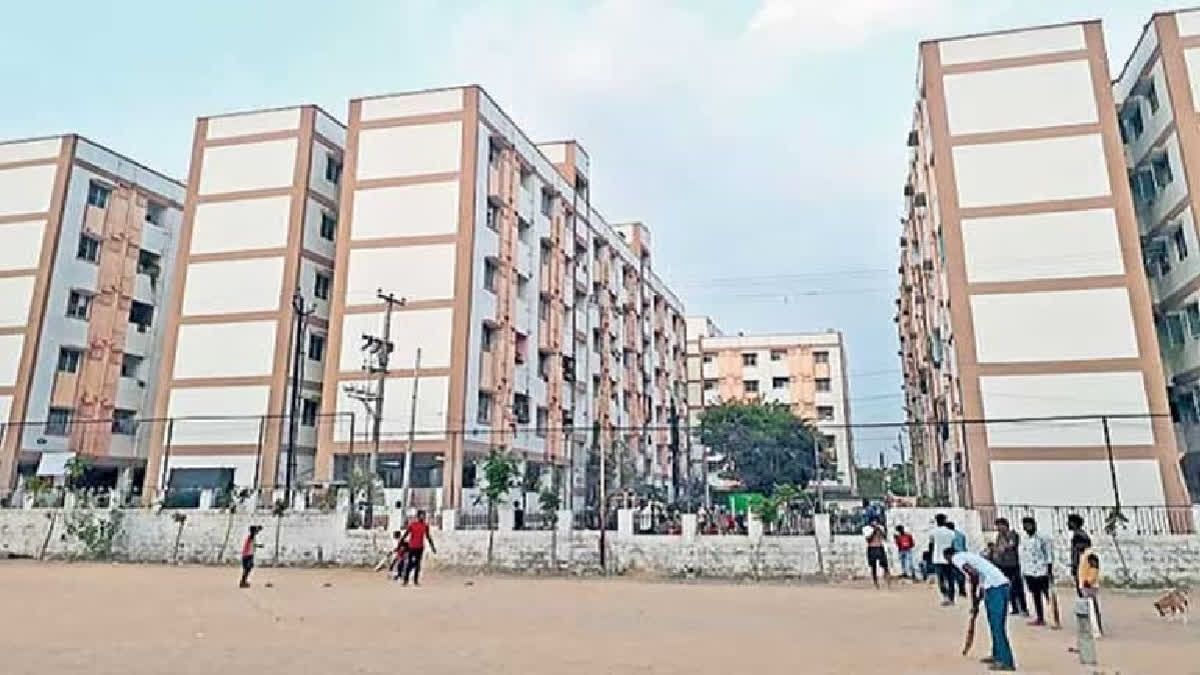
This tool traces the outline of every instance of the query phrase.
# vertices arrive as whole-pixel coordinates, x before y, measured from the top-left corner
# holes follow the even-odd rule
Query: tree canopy
[[[817,435],[810,423],[794,414],[786,404],[757,401],[729,402],[705,409],[700,419],[700,441],[712,451],[726,455],[726,475],[740,480],[745,490],[770,495],[776,484],[793,484],[803,488],[814,474],[814,451]]]

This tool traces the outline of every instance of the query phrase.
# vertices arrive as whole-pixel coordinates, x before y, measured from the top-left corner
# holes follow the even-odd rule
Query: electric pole
[[[296,443],[298,432],[298,414],[300,409],[304,348],[303,341],[307,328],[308,319],[315,311],[316,305],[306,306],[301,290],[298,285],[293,292],[292,305],[294,320],[294,342],[292,350],[292,358],[291,389],[289,398],[288,433],[288,454],[285,475],[285,502],[290,508],[293,498],[292,492],[296,461]],[[272,480],[273,484],[278,480],[277,475]]]
[[[671,466],[672,497],[677,503],[680,499],[679,462],[680,440],[679,417],[676,405],[674,398],[672,398],[670,412],[670,444]]]
[[[421,349],[417,347],[414,366],[414,377],[412,387],[408,441],[403,469],[402,488],[402,503],[403,511],[406,518],[410,507],[411,474],[415,439],[419,381],[420,377]]]

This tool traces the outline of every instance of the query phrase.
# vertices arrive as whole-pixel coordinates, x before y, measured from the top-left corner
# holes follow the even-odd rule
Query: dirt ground
[[[431,573],[421,588],[404,588],[366,570],[258,569],[251,590],[235,589],[238,569],[218,568],[0,562],[0,672],[12,675],[55,673],[193,674],[230,673],[520,673],[524,675],[615,673],[920,673],[924,675],[985,672],[977,660],[989,647],[986,619],[981,616],[972,658],[960,657],[966,607],[940,608],[933,587],[899,585],[881,592],[862,586],[805,586],[667,583],[619,579],[528,579]],[[1151,595],[1107,593],[1104,599],[1110,633],[1099,645],[1103,673],[1200,673],[1200,615],[1189,625],[1162,622],[1153,611]],[[1013,618],[1009,628],[1021,672],[1076,673],[1084,672],[1066,649],[1075,632],[1032,628]]]

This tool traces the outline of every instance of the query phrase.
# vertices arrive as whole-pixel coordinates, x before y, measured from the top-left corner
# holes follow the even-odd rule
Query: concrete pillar
[[[1194,504],[1192,507],[1192,515],[1191,530],[1193,534],[1200,534],[1200,504]]]
[[[632,537],[634,533],[634,509],[623,508],[617,510],[617,533],[618,537]]]
[[[205,489],[200,492],[198,509],[205,512],[212,509],[214,498],[214,491],[211,489]]]
[[[442,512],[442,522],[441,527],[442,531],[454,531],[456,528],[456,515],[457,513],[455,509],[444,509]]]
[[[692,543],[696,540],[698,527],[698,516],[694,514],[683,514],[681,518],[681,529],[682,541],[685,543]]]
[[[762,539],[764,531],[764,525],[761,519],[752,513],[747,517],[747,532],[749,537],[752,542],[757,542]]]
[[[110,511],[120,508],[122,506],[121,501],[121,496],[123,493],[119,488],[111,488],[108,495],[109,499],[108,502]]]
[[[574,522],[573,511],[566,509],[561,509],[556,511],[556,527],[560,534],[568,534],[573,530]]]
[[[829,514],[825,513],[814,514],[814,533],[818,540],[824,542],[832,542],[832,534],[830,518]]]
[[[291,510],[298,512],[304,512],[307,508],[307,495],[303,490],[298,490],[293,493],[292,498]]]
[[[76,494],[70,490],[64,492],[63,507],[66,510],[72,510],[76,507],[77,501]]]
[[[336,493],[335,506],[337,512],[346,513],[350,508],[350,491],[346,488],[338,488]]]
[[[497,507],[497,517],[498,515],[497,528],[500,531],[510,531],[514,530],[515,522],[513,507],[502,505]]]
[[[260,496],[258,490],[252,490],[241,507],[244,511],[252,513],[258,509]]]
[[[977,552],[983,549],[985,545],[981,516],[978,510],[970,509],[963,512],[963,521],[961,525],[956,522],[956,528],[962,527],[962,533],[966,536],[968,543],[968,548],[970,551]],[[1020,523],[1010,525],[1019,529]]]

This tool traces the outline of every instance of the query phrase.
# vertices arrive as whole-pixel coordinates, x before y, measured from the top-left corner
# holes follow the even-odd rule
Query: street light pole
[[[292,307],[295,319],[292,358],[291,389],[289,398],[288,453],[285,475],[285,503],[290,507],[293,497],[293,484],[296,462],[296,444],[298,432],[298,414],[300,406],[303,365],[303,340],[307,327],[308,318],[315,312],[315,305],[306,306],[301,290],[298,286],[294,291],[292,299]],[[273,485],[278,480],[277,475],[270,478]]]

